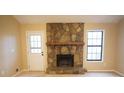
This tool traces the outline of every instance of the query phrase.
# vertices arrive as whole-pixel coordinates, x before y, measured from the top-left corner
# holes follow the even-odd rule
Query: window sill
[[[103,63],[103,61],[85,61],[88,63]]]

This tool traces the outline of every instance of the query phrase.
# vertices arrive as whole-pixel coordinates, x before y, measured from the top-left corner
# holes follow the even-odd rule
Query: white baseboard
[[[113,72],[115,70],[88,70],[88,72]]]
[[[113,72],[123,77],[124,77],[124,74],[118,71],[114,70],[89,70],[86,72]],[[18,75],[23,72],[28,71],[30,70],[26,69],[22,69],[22,70],[13,75],[12,77],[14,77]]]
[[[113,72],[123,77],[124,77],[124,74],[118,71],[114,70],[88,70],[88,72]]]
[[[31,70],[27,69],[22,69],[22,72],[33,72]],[[45,73],[47,72],[45,71],[44,71]],[[38,71],[41,72],[43,71]]]
[[[114,70],[115,73],[123,77],[124,77],[124,74],[118,71]]]

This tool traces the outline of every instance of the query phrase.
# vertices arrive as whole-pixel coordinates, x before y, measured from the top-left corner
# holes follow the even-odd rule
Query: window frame
[[[86,60],[88,62],[103,62],[103,58],[104,50],[104,32],[106,32],[102,29],[95,29],[91,30],[88,30],[87,33],[87,47],[86,45],[87,49]],[[101,37],[102,41],[101,39],[101,45],[88,45],[88,32],[102,32],[102,39]],[[100,59],[101,60],[93,59],[88,59],[88,48],[89,46],[94,47],[100,47],[101,48]]]

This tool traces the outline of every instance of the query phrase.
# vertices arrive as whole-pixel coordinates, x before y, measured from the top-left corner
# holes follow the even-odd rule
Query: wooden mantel
[[[83,46],[85,44],[82,42],[47,42],[47,44],[46,42],[47,46]]]

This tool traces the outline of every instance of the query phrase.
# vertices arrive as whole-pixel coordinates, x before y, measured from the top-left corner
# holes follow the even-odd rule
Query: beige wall
[[[22,24],[21,27],[21,45],[22,51],[21,49],[22,53],[22,61],[23,59],[22,64],[23,69],[28,70],[27,54],[27,50],[26,39],[26,32],[29,31],[41,31],[45,34],[44,35],[46,35],[46,24]],[[47,55],[47,51],[46,42],[47,41],[46,36],[44,36],[44,44],[45,42],[44,50],[45,48],[44,53],[45,61],[46,63],[43,65],[47,66],[47,58],[46,59]]]
[[[119,24],[118,37],[117,46],[118,44],[117,51],[118,49],[117,54],[117,59],[116,66],[116,70],[124,74],[124,20],[122,20]]]
[[[111,70],[115,69],[116,55],[116,48],[117,36],[118,24],[110,24],[108,23],[104,24],[106,23],[101,24],[100,22],[100,24],[96,23],[86,23],[84,26],[85,35],[84,42],[85,40],[84,53],[84,67],[88,69],[89,70]],[[104,61],[102,62],[96,62],[92,63],[90,62],[86,62],[86,52],[87,48],[86,50],[87,34],[87,30],[91,30],[92,29],[101,29],[105,30],[105,37],[104,52]],[[22,61],[23,59],[22,63],[23,69],[27,69],[28,68],[27,57],[26,39],[26,31],[44,31],[46,35],[46,24],[24,24],[22,25],[21,26],[21,36],[22,52]],[[46,43],[46,38],[45,41]],[[46,49],[45,51],[47,51]]]
[[[124,44],[122,43],[124,39],[124,20],[120,22],[120,29],[118,32],[118,24],[103,23],[86,23],[84,26],[84,39],[85,43],[84,50],[84,67],[88,69],[89,70],[112,70],[116,68],[117,71],[124,73],[124,67],[123,69],[124,63],[124,48],[123,50]],[[28,69],[27,57],[27,53],[26,36],[26,32],[29,31],[43,31],[45,35],[46,33],[46,24],[24,24],[20,25],[12,16],[0,16],[0,56],[0,75],[1,77],[3,72],[4,76],[9,76],[15,74],[16,70],[17,67],[25,69]],[[86,61],[87,39],[87,31],[94,29],[102,29],[105,31],[105,35],[104,52],[104,61],[102,62],[88,62]],[[47,47],[45,45],[46,56],[44,57],[47,57]],[[117,50],[119,50],[118,53],[118,57],[117,54]],[[45,36],[44,40],[47,41]],[[119,45],[117,48],[117,44]],[[117,57],[117,62],[116,60]],[[46,62],[47,64],[47,59]],[[21,38],[20,36],[21,34]],[[117,40],[118,38],[118,42]],[[21,49],[21,53],[20,51]],[[21,57],[22,55],[22,59]]]
[[[0,76],[10,76],[16,73],[16,68],[20,67],[21,63],[20,65],[21,61],[20,48],[20,36],[19,23],[11,16],[0,16]]]
[[[85,32],[84,37],[85,35],[84,42],[85,40],[84,53],[84,67],[88,69],[89,70],[111,70],[115,69],[116,55],[116,50],[117,36],[118,24],[111,24],[107,23],[105,25],[105,23],[103,24],[99,23],[101,24],[95,23],[86,23],[84,26],[84,30]],[[103,29],[105,31],[104,34],[104,58],[103,62],[87,62],[86,59],[86,53],[87,47],[86,49],[87,43],[86,44],[87,40],[87,32],[88,30],[92,30],[93,29]]]

